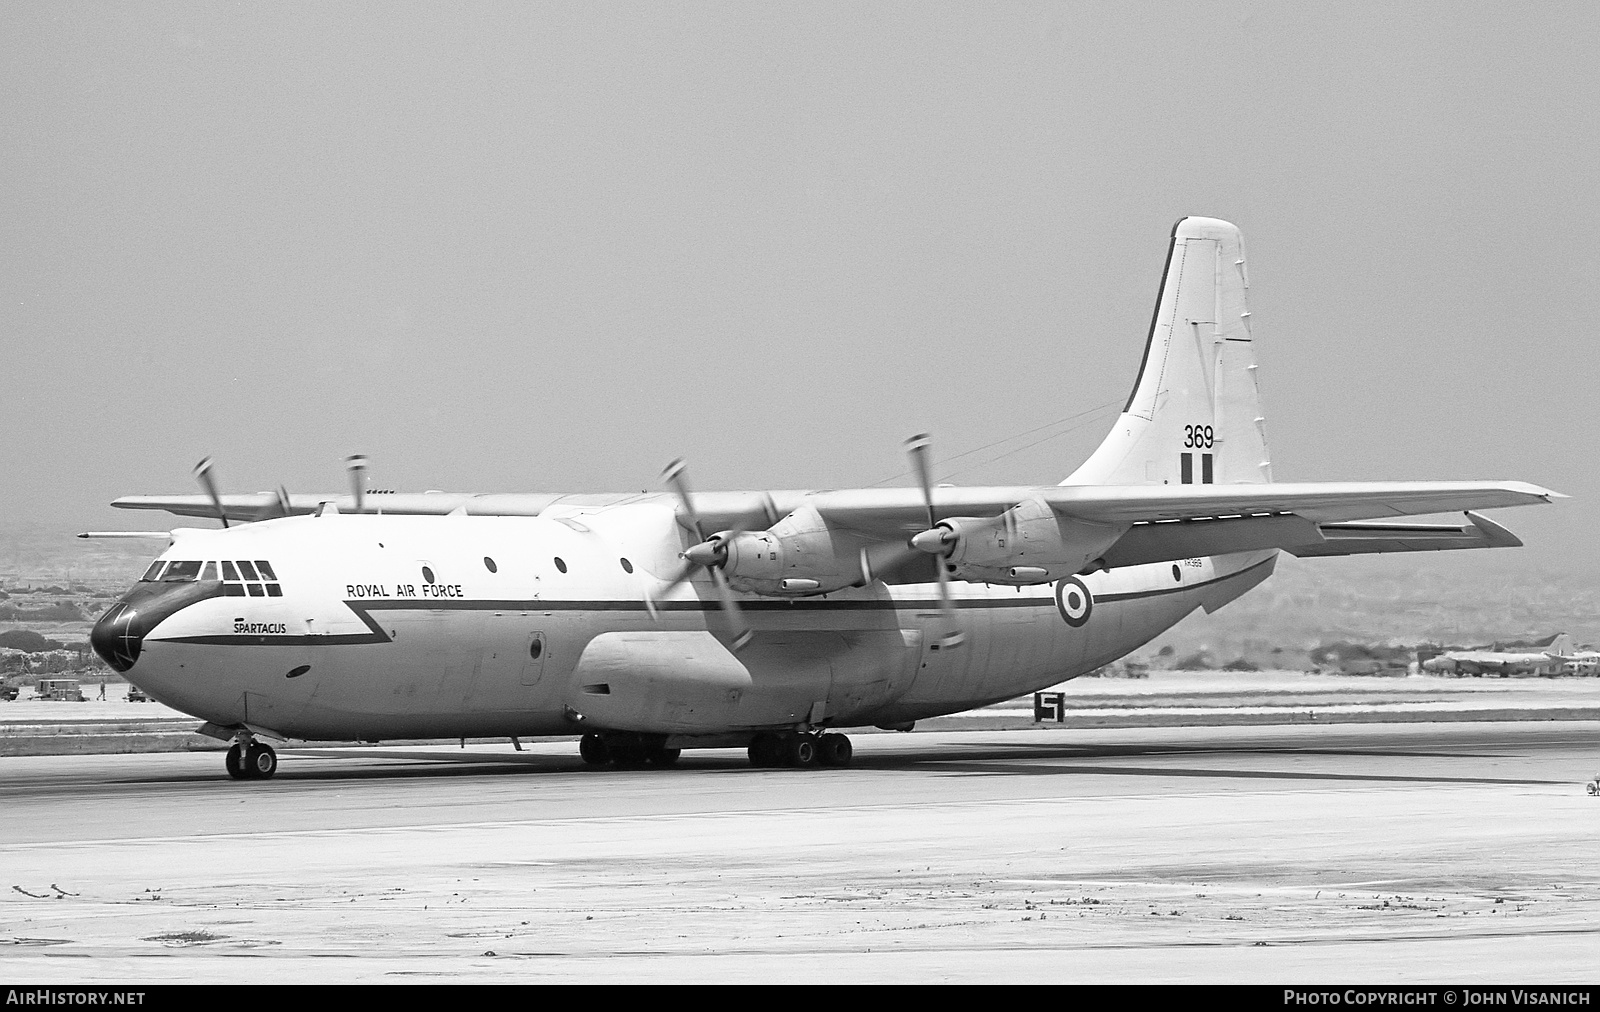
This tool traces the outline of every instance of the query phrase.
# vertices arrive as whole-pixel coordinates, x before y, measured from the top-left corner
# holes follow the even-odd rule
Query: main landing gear
[[[263,780],[272,778],[277,770],[278,762],[275,750],[269,745],[251,738],[241,738],[232,745],[226,754],[225,765],[230,777],[237,780]]]
[[[579,747],[580,755],[587,764],[594,766],[614,765],[624,768],[641,768],[645,766],[668,767],[677,763],[681,753],[681,749],[665,747],[665,736],[617,732],[603,734],[591,732],[582,736]]]
[[[849,765],[853,755],[853,748],[848,737],[836,732],[761,732],[753,738],[748,748],[749,762],[756,767],[793,767],[804,768],[816,766],[842,767]]]

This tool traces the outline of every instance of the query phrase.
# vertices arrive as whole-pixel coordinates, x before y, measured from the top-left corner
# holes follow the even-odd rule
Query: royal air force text
[[[393,585],[392,594],[389,585],[377,584],[346,584],[346,598],[351,599],[378,598],[461,598],[465,596],[460,584],[426,583],[421,585],[401,584]]]

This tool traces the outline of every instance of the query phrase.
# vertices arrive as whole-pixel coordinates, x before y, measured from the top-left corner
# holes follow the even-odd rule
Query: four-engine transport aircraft
[[[156,699],[205,721],[203,732],[232,742],[226,769],[237,779],[272,777],[278,758],[266,740],[378,740],[581,735],[580,754],[591,764],[671,764],[685,747],[747,747],[754,765],[847,764],[850,727],[909,728],[914,721],[1005,700],[1090,671],[1141,646],[1199,607],[1212,613],[1270,576],[1280,550],[1302,557],[1513,546],[1520,540],[1472,511],[1460,525],[1394,524],[1392,517],[1545,503],[1558,494],[1516,481],[1274,484],[1259,401],[1241,234],[1228,222],[1189,216],[1175,226],[1142,364],[1126,406],[1101,446],[1060,485],[934,488],[925,438],[909,447],[920,487],[690,494],[681,464],[668,468],[663,494],[363,494],[359,459],[351,495],[220,495],[202,467],[207,494],[120,498],[113,506],[223,519],[224,529],[179,529],[144,578],[98,620],[90,641],[103,659]]]

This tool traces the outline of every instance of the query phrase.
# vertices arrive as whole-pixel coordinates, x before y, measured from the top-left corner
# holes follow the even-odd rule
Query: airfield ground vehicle
[[[79,681],[74,679],[40,679],[36,687],[36,699],[58,701],[85,701]]]

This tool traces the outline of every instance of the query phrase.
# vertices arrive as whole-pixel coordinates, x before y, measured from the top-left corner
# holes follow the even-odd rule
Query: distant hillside
[[[1151,654],[1166,644],[1180,657],[1203,650],[1223,660],[1272,648],[1305,652],[1338,641],[1400,645],[1430,642],[1458,644],[1545,640],[1556,631],[1568,631],[1576,644],[1600,642],[1600,589],[1586,576],[1523,571],[1512,552],[1480,551],[1334,560],[1282,559],[1270,580],[1211,616],[1198,611],[1138,654]]]

